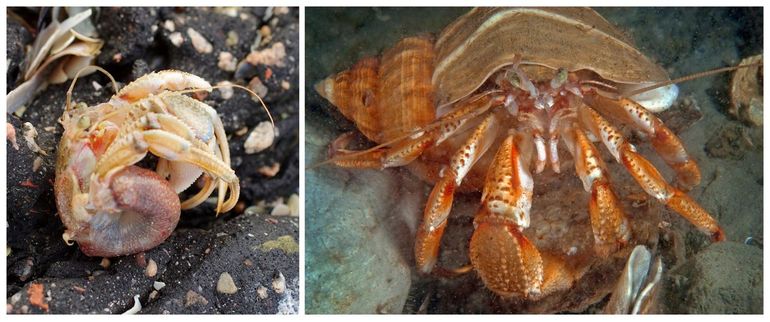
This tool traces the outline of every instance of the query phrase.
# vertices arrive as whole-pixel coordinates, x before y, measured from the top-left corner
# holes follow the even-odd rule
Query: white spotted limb
[[[724,233],[715,220],[697,203],[683,191],[670,185],[649,161],[636,152],[635,147],[626,141],[617,129],[598,113],[589,107],[583,106],[579,110],[581,124],[597,138],[601,138],[607,148],[617,161],[625,167],[644,191],[684,217],[703,232],[709,234],[713,241],[721,241],[725,239]]]
[[[498,150],[487,176],[482,197],[482,205],[474,219],[475,228],[470,244],[470,256],[472,264],[486,285],[493,291],[501,296],[535,300],[553,292],[570,287],[574,283],[574,278],[561,259],[540,252],[522,233],[523,229],[529,226],[529,213],[531,206],[533,182],[529,169],[529,161],[532,154],[529,140],[523,140],[524,135],[516,134],[507,137]]]
[[[472,134],[460,148],[453,155],[448,166],[442,170],[443,174],[432,190],[425,208],[422,223],[418,226],[415,245],[415,257],[418,269],[421,273],[429,273],[433,270],[437,260],[441,238],[447,223],[447,219],[452,206],[455,189],[461,184],[463,179],[474,164],[486,151],[494,140],[497,129],[493,115],[488,115],[478,126]]]

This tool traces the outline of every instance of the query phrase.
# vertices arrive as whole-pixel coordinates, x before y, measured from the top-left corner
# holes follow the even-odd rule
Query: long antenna
[[[109,72],[102,68],[98,66],[87,66],[80,69],[76,74],[66,94],[66,107],[65,111],[69,111],[71,108],[71,97],[74,87],[82,72],[88,70],[90,71],[94,69],[102,73],[108,77],[111,81],[113,85],[114,90],[116,94],[120,91],[119,90],[117,83],[113,77]]]
[[[652,90],[662,87],[683,82],[705,77],[724,72],[732,71],[734,70],[756,66],[760,66],[764,63],[760,62],[750,64],[734,66],[724,67],[689,75],[672,80],[662,82],[628,92],[620,94],[620,97],[629,97]]]

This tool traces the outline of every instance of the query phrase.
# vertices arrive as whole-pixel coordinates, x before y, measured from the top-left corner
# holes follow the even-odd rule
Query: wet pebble
[[[299,216],[300,200],[298,195],[296,194],[292,194],[289,198],[287,202],[287,204],[290,210],[290,215],[294,217],[295,217]]]
[[[189,307],[195,305],[206,305],[209,303],[207,299],[201,295],[191,290],[190,290],[186,293],[185,298],[185,307]]]
[[[267,177],[274,177],[280,170],[280,163],[275,162],[277,163],[273,163],[273,165],[269,166],[264,166],[260,167],[257,171],[263,175]]]
[[[171,20],[165,20],[163,24],[163,28],[171,32],[174,32],[175,30],[175,25],[173,21]]]
[[[268,289],[264,286],[263,285],[259,285],[259,286],[257,289],[257,294],[260,299],[266,299],[268,296],[268,292],[267,294]]]
[[[276,205],[275,206],[271,212],[272,217],[273,216],[287,216],[291,214],[291,209],[285,204],[281,203]]]
[[[140,312],[142,308],[142,307],[141,303],[139,299],[139,295],[135,295],[133,298],[134,303],[133,307],[128,310],[122,314],[135,314]]]
[[[223,70],[230,72],[231,72],[235,71],[237,62],[236,61],[231,53],[223,51],[219,53],[218,67]]]
[[[174,32],[170,34],[169,34],[168,38],[169,40],[174,46],[179,47],[181,46],[184,41],[184,38],[180,32]]]
[[[224,100],[228,100],[232,97],[234,93],[234,89],[228,85],[232,85],[232,83],[228,81],[222,81],[218,83],[215,85],[220,86],[224,86],[218,88],[219,91],[221,96]]]
[[[100,263],[100,266],[106,269],[110,266],[110,260],[107,258],[103,258]]]
[[[248,88],[254,92],[259,96],[263,98],[267,96],[268,92],[268,89],[262,82],[258,77],[253,77],[250,81],[248,85]]]
[[[276,293],[281,294],[285,291],[286,287],[286,283],[284,275],[280,272],[275,272],[278,274],[275,274],[273,278],[272,285],[273,289]]]
[[[159,281],[155,281],[153,284],[153,288],[156,290],[160,290],[166,286],[166,283]]]
[[[260,123],[253,129],[244,143],[244,147],[246,154],[252,154],[260,152],[266,149],[272,145],[276,134],[270,122],[264,121]]]
[[[234,294],[238,292],[238,290],[232,277],[229,273],[225,272],[220,275],[216,288],[217,292],[224,294]]]
[[[198,32],[192,28],[187,28],[187,34],[190,38],[194,48],[200,53],[204,53],[207,54],[213,52],[213,47],[211,43],[204,37]]]
[[[146,276],[150,277],[154,277],[157,273],[158,269],[157,264],[153,259],[150,259],[148,262],[145,272]]]
[[[238,33],[232,30],[227,33],[226,46],[229,47],[233,47],[237,45],[239,40],[239,38]]]

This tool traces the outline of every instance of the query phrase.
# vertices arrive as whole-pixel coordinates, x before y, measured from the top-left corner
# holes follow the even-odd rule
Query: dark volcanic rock
[[[188,229],[178,230],[165,243],[146,253],[143,258],[157,262],[157,274],[151,278],[146,275],[147,268],[139,266],[134,256],[117,257],[106,269],[99,265],[101,259],[82,257],[50,266],[44,277],[33,280],[9,296],[9,302],[13,307],[12,313],[23,313],[25,308],[31,312],[64,313],[122,313],[133,306],[133,295],[139,295],[143,308],[142,313],[276,313],[298,305],[298,247],[296,237],[298,233],[298,219],[294,217],[273,217],[262,215],[243,215],[222,223],[212,230]],[[231,295],[216,293],[216,282],[223,271],[233,276],[238,292]],[[30,298],[31,288],[40,287],[35,285],[42,285],[46,298],[47,311],[36,305]],[[206,298],[208,303],[204,305],[188,305],[185,300],[186,293],[191,290]],[[279,294],[272,288],[273,278],[277,271],[286,279],[286,290]],[[158,291],[157,296],[150,298],[155,280],[167,285]],[[261,286],[266,286],[268,297],[261,300],[256,291]]]
[[[115,8],[102,8],[99,15],[97,28],[100,34],[109,35],[109,37],[101,36],[105,43],[97,60],[99,66],[118,64],[126,64],[145,56],[148,49],[153,45],[154,37],[153,27],[157,28],[156,23],[158,18],[157,9],[144,7],[131,7]]]
[[[9,19],[6,27],[7,43],[7,57],[9,65],[8,64],[7,79],[7,90],[9,91],[16,87],[16,82],[23,77],[20,72],[21,66],[24,59],[25,53],[24,47],[32,41],[32,37],[27,29],[17,22]]]
[[[240,179],[241,192],[237,209],[216,217],[213,203],[208,202],[184,212],[176,231],[163,243],[143,255],[157,264],[157,273],[149,278],[145,266],[138,265],[135,256],[114,257],[106,268],[100,265],[102,259],[85,257],[76,246],[67,246],[62,239],[64,228],[57,216],[53,188],[57,146],[63,131],[57,119],[62,115],[68,83],[46,87],[31,101],[22,117],[8,116],[8,122],[14,129],[19,150],[7,141],[8,161],[8,245],[7,268],[9,313],[122,313],[132,307],[137,294],[144,309],[139,313],[298,313],[298,218],[243,214],[245,208],[298,192],[299,164],[299,136],[298,71],[295,67],[281,75],[291,83],[280,99],[266,100],[280,134],[271,147],[259,153],[245,154],[243,145],[249,130],[268,119],[260,105],[243,90],[235,89],[231,98],[225,99],[218,89],[201,100],[215,109],[223,120],[231,152],[231,165]],[[246,84],[218,66],[218,52],[228,51],[239,61],[248,54],[266,15],[267,9],[151,8],[101,8],[95,24],[100,37],[106,43],[96,62],[114,76],[121,87],[149,72],[173,68],[199,75],[214,85],[222,81]],[[96,73],[79,79],[73,91],[73,101],[93,105],[109,100],[115,91],[107,77]],[[192,27],[212,44],[212,53],[200,53],[193,48],[187,32]],[[38,132],[37,143],[45,153],[33,152],[25,143],[23,126],[28,121]],[[219,276],[227,271],[239,290],[233,295],[215,291]],[[183,46],[176,47],[169,42],[168,20],[184,38]],[[281,36],[280,42],[299,44],[297,27]],[[280,163],[280,171],[273,176],[265,176],[258,169]],[[292,9],[282,15],[296,24],[299,11]],[[273,280],[280,276],[285,280],[285,290],[273,287]],[[154,167],[155,157],[148,157],[139,164],[144,167]],[[20,78],[18,69],[8,71],[7,79]],[[227,40],[230,30],[239,36],[236,43]],[[158,291],[152,287],[156,280],[167,285]],[[263,45],[269,47],[279,40],[277,36]],[[41,167],[33,172],[36,157]],[[194,188],[182,194],[182,198],[194,192]],[[36,25],[36,16],[30,24]]]

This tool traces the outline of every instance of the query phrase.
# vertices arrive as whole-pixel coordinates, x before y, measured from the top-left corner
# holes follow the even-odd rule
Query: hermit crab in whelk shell
[[[358,152],[347,149],[350,136],[345,134],[331,144],[332,157],[325,163],[351,168],[407,167],[414,175],[434,184],[417,230],[414,253],[417,269],[423,273],[463,273],[474,270],[489,289],[506,298],[534,301],[569,289],[599,262],[620,256],[626,258],[635,244],[644,243],[637,238],[638,222],[651,219],[630,217],[622,207],[601,149],[605,149],[611,159],[621,165],[647,194],[677,213],[716,242],[726,238],[717,221],[685,192],[701,181],[699,169],[676,135],[652,113],[670,107],[679,93],[665,71],[633,47],[625,35],[592,10],[572,8],[483,8],[475,9],[455,20],[435,38],[425,36],[404,38],[378,57],[364,58],[351,67],[316,84],[315,90],[355,124],[361,134],[378,145]],[[583,186],[589,215],[588,234],[570,232],[578,226],[543,234],[543,210],[532,207],[534,187],[540,174],[565,172],[564,164],[572,165]],[[482,191],[481,200],[473,224],[475,229],[469,243],[470,265],[453,270],[436,266],[439,247],[457,191]],[[620,126],[640,132],[677,177],[672,185],[625,136]],[[565,251],[562,245],[578,245]]]
[[[65,130],[58,148],[56,168],[55,193],[59,215],[66,228],[62,238],[68,243],[76,242],[85,255],[108,257],[138,253],[153,248],[168,238],[178,222],[181,209],[193,208],[207,199],[214,190],[218,189],[217,213],[227,212],[236,205],[239,195],[239,179],[230,167],[230,153],[222,121],[211,106],[183,94],[200,91],[210,91],[213,87],[201,77],[175,70],[167,70],[145,75],[121,89],[107,102],[93,106],[71,107],[69,99],[74,83],[68,92],[67,107],[60,120]],[[204,188],[182,203],[177,194],[191,186],[202,175]],[[156,170],[146,169],[135,165],[149,153],[158,157]]]

